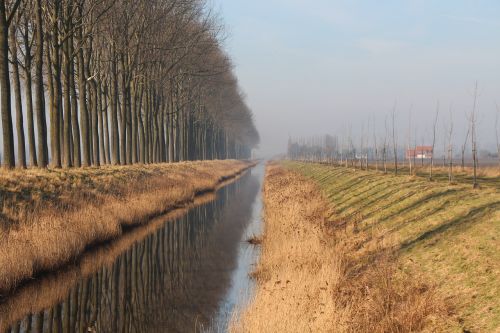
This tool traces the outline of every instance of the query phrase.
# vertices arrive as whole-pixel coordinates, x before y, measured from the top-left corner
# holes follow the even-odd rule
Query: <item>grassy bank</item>
[[[349,234],[349,242],[356,244],[349,256],[359,258],[371,258],[379,253],[390,253],[399,270],[428,282],[430,286],[435,286],[440,298],[449,305],[452,319],[442,330],[461,330],[475,332],[494,332],[500,330],[500,195],[494,187],[474,190],[467,184],[450,185],[445,182],[430,182],[420,177],[385,175],[371,171],[364,171],[314,164],[287,162],[286,166],[315,181],[321,188],[332,210],[328,217],[330,225],[336,229],[345,228],[345,233]]]
[[[238,323],[233,324],[232,330],[236,332],[316,332],[333,325],[333,318],[330,314],[336,309],[330,296],[339,276],[339,264],[334,250],[321,241],[322,225],[326,204],[317,190],[311,183],[301,182],[297,175],[286,171],[278,166],[267,166],[263,194],[265,210],[265,232],[260,240],[262,247],[261,258],[253,274],[258,284],[255,298],[243,313]],[[320,261],[324,255],[333,259],[327,263]],[[313,318],[317,319],[313,322],[309,322]]]
[[[264,188],[265,220],[265,231],[262,241],[262,253],[258,266],[253,274],[257,281],[256,296],[232,327],[234,332],[407,332],[421,330],[427,327],[436,327],[438,322],[445,322],[447,315],[446,303],[442,302],[434,287],[423,280],[399,270],[389,253],[380,248],[373,252],[359,251],[359,241],[366,241],[367,237],[351,227],[339,228],[329,221],[330,212],[328,202],[315,183],[294,172],[277,165],[270,165],[267,170]]]
[[[476,180],[479,186],[483,188],[494,188],[500,191],[500,167],[497,165],[480,165],[476,171]],[[452,168],[452,184],[460,184],[472,186],[473,182],[473,175],[474,169],[470,166],[461,167],[460,164],[454,164]],[[439,161],[434,161],[433,172],[433,180],[446,183],[449,183],[449,166],[444,166]],[[430,166],[428,161],[420,165],[420,161],[416,161],[416,165],[412,165],[411,176],[420,177],[424,179],[429,179],[430,173]],[[398,168],[398,175],[410,176],[410,168],[407,160],[399,161]],[[380,162],[377,164],[371,161],[368,166],[368,170],[384,173],[384,165]],[[394,174],[394,162],[387,162],[385,170],[387,174]],[[358,170],[367,171],[364,164],[362,169],[358,161],[355,165],[349,164],[349,168]],[[329,164],[336,167],[345,167],[345,164],[340,165],[337,163],[327,163],[323,162],[320,164]]]
[[[73,170],[37,170],[0,172],[1,209],[0,250],[0,290],[6,292],[25,280],[41,272],[52,270],[78,257],[88,246],[120,237],[123,229],[148,222],[151,218],[165,213],[175,208],[189,204],[197,194],[214,190],[222,181],[239,173],[250,166],[249,162],[235,161],[207,161],[143,166],[108,167]]]

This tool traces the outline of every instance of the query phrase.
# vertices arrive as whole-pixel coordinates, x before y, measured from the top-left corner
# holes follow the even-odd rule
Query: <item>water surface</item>
[[[2,297],[0,303],[0,329],[15,332],[174,332],[225,331],[234,310],[244,306],[252,292],[253,285],[248,275],[258,255],[258,249],[245,242],[251,235],[260,233],[261,224],[260,219],[261,210],[260,189],[263,176],[263,166],[258,166],[233,183],[217,191],[215,198],[205,198],[206,203],[191,208],[175,219],[165,217],[156,219],[149,224],[129,231],[120,239],[90,251],[78,262],[56,272],[48,273],[18,289],[14,294]]]

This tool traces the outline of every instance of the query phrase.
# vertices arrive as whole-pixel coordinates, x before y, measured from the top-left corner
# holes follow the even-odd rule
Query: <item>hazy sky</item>
[[[354,133],[367,126],[369,118],[374,119],[381,136],[384,129],[384,120],[397,100],[397,118],[402,142],[408,127],[408,116],[411,104],[418,141],[428,141],[437,100],[441,104],[440,131],[449,123],[449,110],[452,105],[457,147],[466,127],[465,114],[472,108],[472,95],[475,80],[479,85],[479,140],[482,147],[494,148],[495,101],[500,104],[500,1],[422,0],[364,1],[308,0],[213,0],[215,9],[220,13],[230,33],[225,46],[234,61],[241,86],[247,95],[247,102],[254,112],[261,137],[260,153],[268,155],[285,151],[288,135],[297,136],[344,133],[350,125]]]

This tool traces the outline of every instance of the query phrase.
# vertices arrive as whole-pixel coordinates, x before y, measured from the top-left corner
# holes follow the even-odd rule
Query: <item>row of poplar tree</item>
[[[154,163],[201,159],[247,158],[259,139],[251,113],[245,102],[232,69],[231,61],[221,48],[223,29],[205,0],[0,0],[0,81],[3,151],[3,165],[7,168],[30,166],[75,167],[108,164]]]

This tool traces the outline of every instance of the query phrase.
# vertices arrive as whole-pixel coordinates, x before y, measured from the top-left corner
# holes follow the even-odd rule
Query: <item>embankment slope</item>
[[[262,239],[262,255],[253,275],[257,280],[256,296],[231,327],[234,332],[403,332],[423,330],[427,327],[436,327],[437,323],[446,321],[446,307],[436,293],[433,287],[420,279],[401,272],[392,260],[391,254],[378,247],[373,251],[359,251],[363,243],[369,241],[369,235],[360,232],[350,225],[336,225],[328,218],[331,214],[328,201],[314,182],[295,172],[276,164],[271,164],[267,169],[264,188],[265,222],[265,232]]]
[[[365,171],[323,165],[286,162],[286,167],[302,174],[318,184],[328,201],[332,211],[328,219],[332,225],[348,225],[357,231],[352,241],[360,237],[364,240],[352,255],[357,256],[363,253],[390,252],[401,271],[422,279],[432,285],[450,307],[453,323],[444,330],[453,329],[474,332],[498,332],[500,328],[500,194],[496,188],[473,189],[467,184],[450,185],[446,182],[433,182],[417,177],[386,175],[373,171]]]

